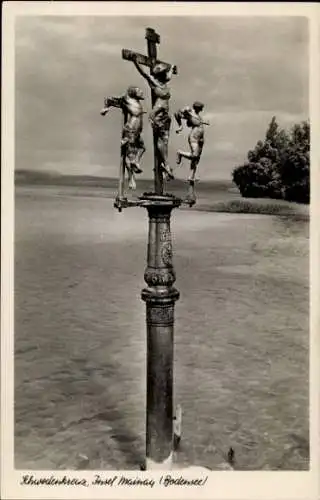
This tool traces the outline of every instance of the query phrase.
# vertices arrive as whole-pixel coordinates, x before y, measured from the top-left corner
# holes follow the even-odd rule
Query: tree
[[[234,169],[232,175],[233,181],[238,187],[242,196],[249,197],[259,197],[282,198],[292,201],[309,202],[309,153],[310,137],[309,122],[295,125],[289,133],[279,128],[275,116],[273,116],[266,132],[264,141],[258,141],[254,149],[249,151],[247,155],[248,161]]]
[[[306,121],[299,124],[294,125],[291,131],[291,136],[287,147],[284,153],[280,167],[281,173],[281,177],[284,188],[284,199],[291,201],[295,201],[303,203],[309,203],[310,199],[310,123]]]

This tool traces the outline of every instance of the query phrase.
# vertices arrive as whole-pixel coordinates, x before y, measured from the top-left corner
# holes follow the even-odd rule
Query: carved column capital
[[[182,202],[173,196],[161,196],[145,194],[141,199],[142,205],[148,210],[149,222],[148,261],[144,276],[145,281],[150,289],[150,292],[159,297],[168,296],[176,278],[172,260],[172,247],[170,223],[171,210]]]

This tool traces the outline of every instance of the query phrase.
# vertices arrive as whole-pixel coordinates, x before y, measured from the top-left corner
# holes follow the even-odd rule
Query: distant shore
[[[192,210],[210,212],[291,216],[301,219],[309,220],[309,205],[279,200],[264,198],[243,198],[230,180],[212,180],[208,181],[201,181],[196,187],[198,199]],[[80,195],[88,195],[89,193],[86,189],[90,189],[90,195],[110,197],[117,191],[118,179],[106,177],[63,175],[53,172],[43,172],[28,170],[16,170],[15,175],[15,186],[36,187],[71,187],[78,188],[75,194]],[[186,182],[178,178],[168,184],[168,191],[182,197],[186,194]],[[153,181],[149,179],[140,179],[134,198],[140,195],[144,192],[152,190]]]

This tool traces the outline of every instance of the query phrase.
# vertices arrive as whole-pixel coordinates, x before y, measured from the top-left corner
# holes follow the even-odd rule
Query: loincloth
[[[140,139],[141,134],[141,130],[139,128],[138,130],[133,128],[128,125],[124,125],[122,132],[122,139],[126,139],[128,142],[133,143]]]
[[[166,112],[165,114],[161,113],[156,114],[155,116],[151,113],[150,117],[150,121],[153,129],[155,133],[158,137],[167,138],[169,137],[169,135],[171,124],[171,118]]]

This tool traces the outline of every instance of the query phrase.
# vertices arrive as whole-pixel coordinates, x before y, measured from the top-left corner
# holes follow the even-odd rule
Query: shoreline
[[[191,211],[218,213],[264,215],[294,217],[294,218],[308,221],[310,218],[310,205],[268,198],[247,198],[241,197],[235,188],[229,188],[221,189],[221,187],[216,190],[212,189],[212,200],[209,192],[206,190],[198,192],[198,197],[197,202],[192,208],[183,206],[179,209]],[[26,189],[36,190],[47,189],[47,195],[62,196],[66,195],[75,197],[106,198],[111,200],[115,198],[116,189],[112,187],[76,185],[60,185],[48,183],[44,184],[36,183],[15,183],[15,191],[23,192]],[[178,190],[177,195],[183,197],[185,193]],[[137,198],[142,192],[136,194],[133,198]],[[60,193],[57,190],[66,190]]]

